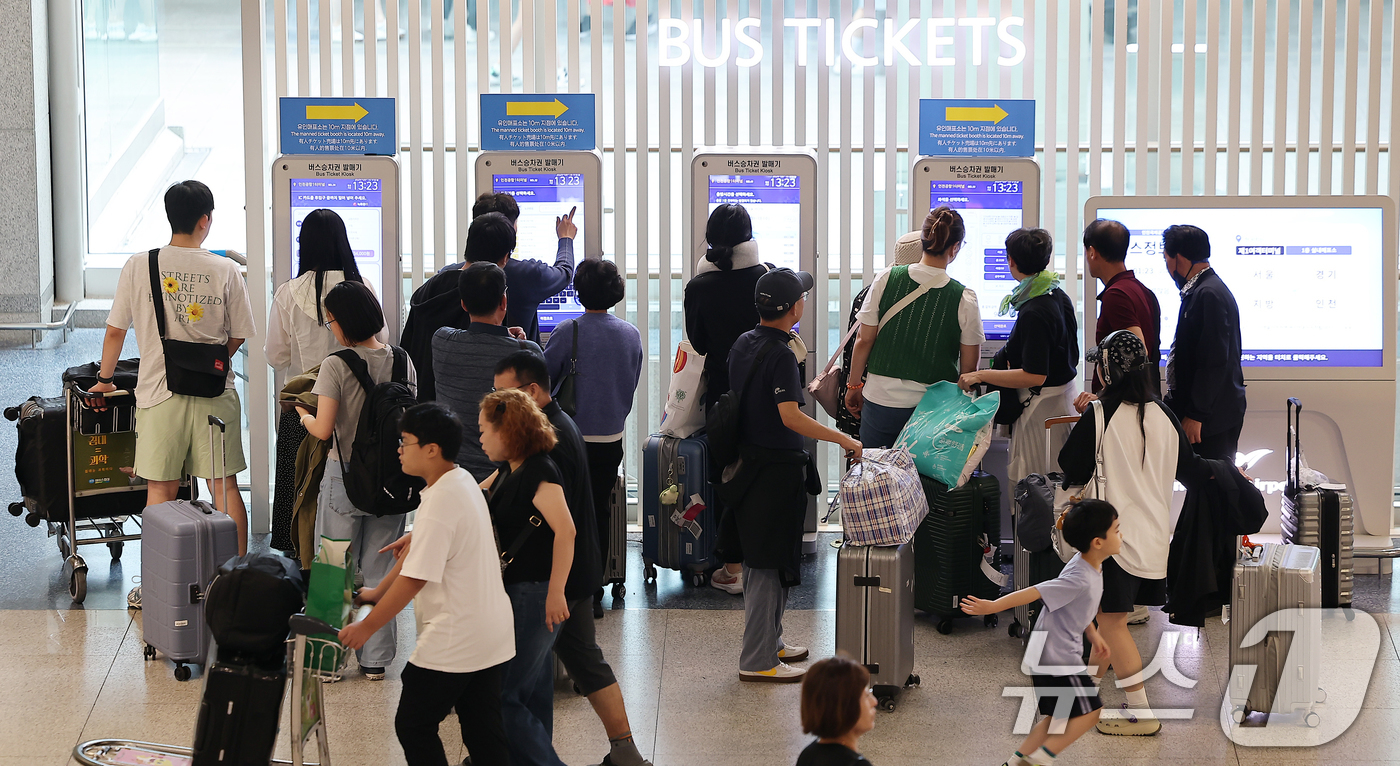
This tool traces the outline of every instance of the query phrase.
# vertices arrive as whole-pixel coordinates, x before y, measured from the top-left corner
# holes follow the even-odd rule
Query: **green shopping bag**
[[[319,550],[312,564],[305,612],[310,617],[321,619],[338,629],[348,625],[353,607],[354,571],[349,540],[338,540],[322,537]],[[343,649],[328,652],[320,642],[308,642],[305,665],[324,673],[335,673],[338,669]],[[339,646],[338,636],[331,634],[323,634],[312,637],[327,640]]]

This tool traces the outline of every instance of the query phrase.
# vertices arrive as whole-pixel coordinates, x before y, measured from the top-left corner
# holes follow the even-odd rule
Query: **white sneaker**
[[[1127,622],[1128,625],[1140,625],[1149,622],[1151,614],[1149,607],[1141,605],[1135,605],[1133,612],[1130,615]]]
[[[731,575],[725,567],[721,567],[712,574],[710,580],[710,585],[715,588],[733,595],[743,595],[743,579],[742,570],[737,575]]]
[[[809,650],[805,647],[786,645],[780,650],[778,655],[781,661],[792,662],[803,661],[809,658]]]
[[[1118,710],[1104,709],[1096,726],[1100,733],[1119,736],[1154,736],[1161,730],[1161,721],[1151,715],[1151,710],[1135,710],[1123,702]]]
[[[776,667],[765,671],[740,671],[740,680],[746,682],[789,683],[799,683],[805,675],[805,669],[795,668],[784,663],[780,662]]]

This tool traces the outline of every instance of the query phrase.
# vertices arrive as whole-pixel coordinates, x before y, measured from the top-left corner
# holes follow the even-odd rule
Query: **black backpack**
[[[305,600],[303,579],[297,562],[279,555],[267,553],[251,553],[245,556],[231,558],[220,567],[205,596],[204,612],[206,622],[222,656],[280,657],[286,652],[283,645],[288,635],[288,619],[302,610]]]
[[[348,349],[333,354],[346,364],[366,393],[348,466],[342,461],[342,475],[348,499],[357,509],[380,517],[405,514],[417,508],[425,480],[403,474],[398,456],[399,424],[405,410],[417,404],[416,396],[407,381],[407,354],[402,348],[390,346],[394,358],[390,381],[375,384],[369,374],[367,363],[354,350]]]
[[[742,388],[731,390],[722,395],[707,415],[706,424],[707,439],[712,468],[716,477],[722,476],[724,469],[739,459],[741,443],[742,395],[749,387],[757,370],[762,366],[769,352],[776,345],[770,341],[762,346],[749,371]]]

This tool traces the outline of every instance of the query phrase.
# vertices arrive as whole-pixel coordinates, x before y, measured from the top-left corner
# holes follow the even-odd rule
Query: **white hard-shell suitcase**
[[[908,543],[897,546],[857,546],[846,543],[838,552],[836,603],[836,651],[845,653],[865,666],[870,673],[870,683],[882,709],[894,711],[896,705],[894,697],[902,688],[919,685],[920,678],[912,673],[914,662],[914,558],[912,546]]]
[[[1230,607],[1229,694],[1236,721],[1253,712],[1284,714],[1303,712],[1307,725],[1316,726],[1319,720],[1312,708],[1324,696],[1318,685],[1321,660],[1321,555],[1316,547],[1267,543],[1242,547],[1235,568]],[[1294,610],[1276,624],[1268,624],[1263,636],[1248,636],[1258,623],[1283,610]]]
[[[204,596],[220,565],[239,554],[237,526],[233,519],[207,502],[177,500],[147,507],[143,512],[142,547],[142,626],[146,660],[155,659],[157,651],[175,663],[175,678],[187,681],[192,674],[187,664],[205,666],[211,638],[203,614]],[[220,433],[220,456],[224,457],[225,423],[210,415],[211,455],[214,430]],[[227,508],[227,485],[225,481],[224,504]]]

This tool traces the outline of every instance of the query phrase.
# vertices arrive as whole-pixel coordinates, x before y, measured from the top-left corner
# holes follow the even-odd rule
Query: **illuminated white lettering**
[[[1004,19],[998,24],[998,36],[1003,45],[1008,45],[1015,51],[1013,55],[1009,57],[998,56],[997,63],[1001,66],[1016,66],[1024,60],[1026,53],[1026,49],[1022,40],[1011,35],[1009,31],[1010,27],[1014,26],[1021,27],[1024,31],[1024,18],[1012,16]]]
[[[682,66],[690,61],[691,53],[690,47],[686,43],[690,33],[690,26],[678,19],[666,18],[660,20],[659,31],[660,35],[659,48],[660,46],[659,65],[663,67],[669,67]],[[672,50],[677,53],[672,56]]]
[[[842,36],[842,51],[850,62],[858,66],[876,66],[879,62],[879,57],[860,56],[855,49],[853,42],[856,35],[861,33],[865,29],[874,29],[878,27],[878,20],[866,18],[857,20],[848,25]]]
[[[730,46],[731,24],[728,18],[721,20],[720,42],[717,55],[713,58],[705,57],[702,30],[702,21],[698,19],[693,21],[693,54],[697,64],[707,67],[718,67],[727,63],[730,55]]]
[[[822,24],[821,19],[797,18],[786,18],[783,26],[794,28],[798,51],[797,65],[801,67],[807,66],[808,44],[807,30],[820,28]]]
[[[738,44],[747,48],[751,51],[750,55],[737,57],[735,64],[744,67],[750,67],[762,62],[764,51],[758,39],[745,33],[747,29],[759,30],[761,25],[760,19],[747,18],[740,21],[735,29],[735,34]]]
[[[971,28],[972,36],[973,66],[982,66],[983,56],[983,29],[996,25],[996,20],[988,17],[972,17],[958,19],[958,25]]]
[[[955,64],[955,59],[950,56],[940,56],[939,47],[953,45],[955,41],[951,36],[939,36],[938,27],[953,27],[957,21],[952,18],[929,18],[928,23],[928,58],[927,65],[932,66],[951,66]]]
[[[894,56],[896,52],[911,66],[917,66],[921,63],[904,43],[904,39],[916,28],[920,20],[916,18],[910,20],[896,31],[896,20],[887,18],[885,22],[885,29],[884,64],[888,67],[894,65]]]

